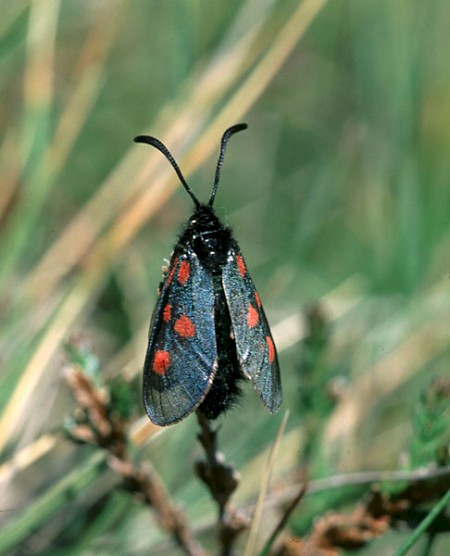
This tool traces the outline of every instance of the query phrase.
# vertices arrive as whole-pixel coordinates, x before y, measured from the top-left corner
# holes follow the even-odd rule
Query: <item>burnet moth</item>
[[[247,128],[247,124],[237,124],[224,131],[211,194],[207,204],[200,203],[183,176],[173,156],[159,140],[150,136],[138,136],[133,141],[151,145],[163,153],[173,167],[185,189],[195,203],[195,209],[175,246],[160,289],[159,298],[151,320],[148,345],[144,367],[143,395],[146,412],[153,423],[164,426],[176,423],[197,409],[208,419],[214,419],[234,405],[240,394],[240,381],[247,379],[252,382],[264,405],[272,413],[278,410],[282,399],[278,359],[275,346],[259,296],[254,286],[238,244],[233,237],[231,229],[220,222],[213,209],[227,143],[232,135]]]

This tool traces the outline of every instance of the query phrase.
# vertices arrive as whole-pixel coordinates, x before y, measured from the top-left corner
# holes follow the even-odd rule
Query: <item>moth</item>
[[[265,313],[242,254],[230,228],[221,222],[213,209],[227,144],[231,136],[247,128],[247,124],[241,123],[229,127],[223,135],[211,194],[207,203],[200,202],[186,181],[175,159],[161,141],[153,137],[142,135],[135,138],[135,142],[148,144],[156,148],[167,158],[194,204],[195,208],[175,246],[159,292],[159,296],[151,321],[143,377],[143,398],[146,411],[152,423],[163,426],[178,422],[197,409],[206,419],[214,419],[235,405],[241,393],[240,382],[246,379],[251,382],[266,408],[273,414],[280,407],[282,396],[278,356]]]

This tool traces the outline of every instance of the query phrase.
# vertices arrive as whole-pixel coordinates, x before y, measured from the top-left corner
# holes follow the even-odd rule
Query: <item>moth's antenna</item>
[[[212,207],[217,192],[220,175],[221,167],[223,162],[228,141],[232,135],[236,133],[244,130],[248,128],[248,125],[245,123],[240,123],[232,126],[225,131],[222,137],[221,141],[221,145],[219,158],[217,163],[214,182],[213,187],[208,204],[208,206]]]
[[[139,143],[145,143],[150,145],[154,147],[160,151],[168,160],[174,169],[176,173],[187,192],[195,203],[196,207],[200,207],[200,203],[187,183],[177,163],[174,158],[170,152],[161,141],[154,137],[145,135],[141,135],[134,138],[134,142]]]

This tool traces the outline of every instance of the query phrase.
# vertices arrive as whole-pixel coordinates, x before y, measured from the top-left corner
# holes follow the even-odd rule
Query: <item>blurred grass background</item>
[[[450,5],[444,0],[425,3],[417,0],[253,0],[204,3],[200,0],[61,2],[57,0],[3,2],[0,32],[1,141],[0,146],[0,295],[1,325],[0,452],[1,521],[17,554],[60,553],[158,554],[168,548],[149,511],[114,489],[114,475],[101,467],[101,454],[85,446],[73,446],[59,431],[75,407],[63,377],[63,343],[74,336],[88,338],[105,380],[120,376],[131,380],[138,399],[148,324],[164,259],[168,257],[181,225],[193,209],[163,156],[131,142],[141,132],[156,135],[171,149],[199,199],[208,199],[221,135],[227,126],[245,120],[250,129],[230,142],[216,205],[217,211],[233,228],[262,297],[279,348],[284,389],[284,407],[292,412],[271,480],[278,485],[291,483],[307,446],[310,479],[341,472],[408,467],[402,455],[413,442],[412,414],[421,392],[435,376],[448,375],[450,238],[449,209],[450,66],[448,62]],[[212,521],[213,503],[191,473],[198,450],[194,417],[155,435],[138,400],[133,428],[137,458],[150,459],[163,477],[174,500],[183,505],[195,527]],[[258,494],[260,470],[283,415],[268,416],[250,387],[243,404],[221,420],[220,447],[243,475],[235,503],[251,501]],[[305,387],[302,313],[317,302],[327,322],[328,344],[316,374]],[[318,428],[310,424],[327,402],[324,390],[331,380],[341,394]],[[46,497],[54,486],[72,478],[71,495],[52,510]],[[400,544],[401,534],[389,534],[365,553],[386,553]],[[449,540],[436,544],[436,554],[448,554]],[[312,402],[305,392],[322,394]]]

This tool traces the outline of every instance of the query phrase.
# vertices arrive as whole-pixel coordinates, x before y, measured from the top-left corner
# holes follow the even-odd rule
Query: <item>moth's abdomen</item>
[[[214,287],[215,306],[214,311],[215,331],[215,340],[217,348],[217,371],[210,389],[206,397],[199,407],[199,411],[208,419],[215,419],[224,412],[234,407],[241,394],[239,383],[245,378],[241,371],[237,356],[236,347],[232,333],[231,320],[222,284],[222,276],[216,276],[213,283]]]

